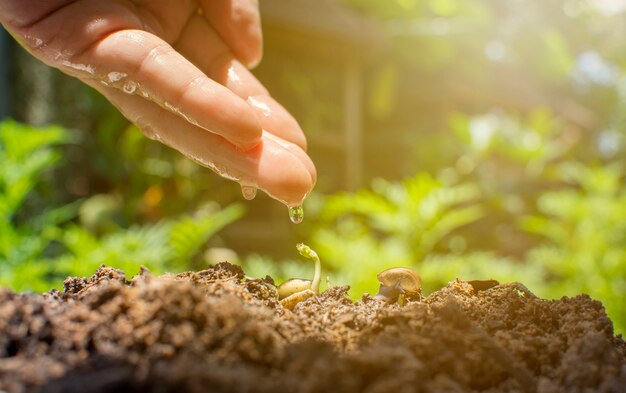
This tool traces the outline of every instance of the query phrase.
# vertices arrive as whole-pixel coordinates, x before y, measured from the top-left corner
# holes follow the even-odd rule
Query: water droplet
[[[253,96],[249,96],[247,100],[250,105],[257,108],[261,110],[261,111],[265,117],[269,117],[272,113],[271,109],[268,104],[265,103],[261,101]]]
[[[65,60],[61,63],[65,66],[81,72],[87,73],[88,74],[93,75],[95,74],[95,70],[93,66],[89,65],[78,64],[72,63],[67,60]]]
[[[303,207],[301,206],[296,206],[294,207],[290,207],[289,210],[289,216],[291,221],[296,224],[300,223],[303,221],[304,215]]]
[[[127,77],[127,74],[126,73],[118,72],[111,72],[107,74],[108,82],[113,83],[121,81],[123,78]]]
[[[144,90],[140,84],[138,87],[139,94],[140,94],[145,98],[150,98],[150,96],[148,92],[145,89]]]
[[[242,185],[241,188],[242,193],[243,197],[247,200],[253,200],[255,197],[257,192],[257,188],[252,186],[248,186]]]
[[[128,80],[130,81],[126,81],[123,85],[123,91],[128,94],[134,94],[137,88],[137,84],[135,82]]]
[[[152,140],[161,141],[160,137],[151,125],[140,125],[139,127],[140,129],[147,138]]]
[[[199,126],[199,122],[182,112],[182,111],[171,104],[169,102],[165,101],[163,104],[164,107],[171,112],[182,117],[188,122],[194,125]]]
[[[239,83],[241,82],[241,78],[240,77],[237,73],[233,66],[232,66],[228,68],[227,72],[227,76],[228,80],[235,83]]]

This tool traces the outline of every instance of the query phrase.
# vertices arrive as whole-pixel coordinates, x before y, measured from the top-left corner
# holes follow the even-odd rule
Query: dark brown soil
[[[553,301],[539,299],[519,283],[497,285],[493,282],[454,282],[417,303],[387,305],[366,295],[354,304],[346,295],[347,287],[336,287],[297,305],[293,311],[286,310],[273,298],[269,280],[246,280],[241,268],[225,263],[204,271],[154,277],[146,270],[128,282],[121,272],[102,266],[91,279],[67,278],[64,292],[52,291],[44,295],[18,294],[0,288],[0,391],[87,392],[377,392],[388,393],[415,392],[626,392],[626,346],[621,337],[614,337],[612,325],[601,303],[585,295]]]

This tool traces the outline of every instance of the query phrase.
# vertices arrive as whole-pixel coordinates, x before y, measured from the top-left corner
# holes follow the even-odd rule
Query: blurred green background
[[[261,194],[253,202],[243,202],[238,185],[220,178],[165,147],[147,139],[94,91],[31,58],[4,34],[0,45],[0,116],[4,117],[0,130],[0,284],[19,290],[43,291],[60,286],[67,275],[89,276],[102,262],[135,274],[142,263],[155,272],[200,269],[224,259],[242,264],[250,276],[272,275],[276,279],[311,276],[313,267],[296,255],[295,244],[303,240],[319,253],[330,285],[350,284],[353,297],[377,291],[376,273],[393,266],[411,266],[421,273],[427,294],[456,278],[520,281],[541,297],[552,298],[587,293],[603,302],[619,333],[626,329],[626,193],[624,155],[626,140],[626,0],[548,0],[529,2],[510,0],[323,0],[260,0],[265,42],[264,62],[253,72],[299,121],[309,138],[310,153],[318,168],[319,182],[306,204],[304,224],[291,225],[285,207]]]

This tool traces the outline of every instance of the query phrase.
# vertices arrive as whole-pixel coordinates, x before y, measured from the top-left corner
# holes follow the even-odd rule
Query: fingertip
[[[262,38],[259,25],[257,28],[250,28],[251,31],[243,34],[246,38],[233,42],[232,39],[228,43],[228,39],[225,39],[236,59],[246,66],[247,69],[251,69],[255,68],[260,64],[263,55]]]
[[[316,181],[316,173],[315,168],[310,158],[295,145],[287,147],[272,138],[268,138],[266,133],[262,144],[257,176],[258,185],[272,197],[290,206],[300,205],[313,188]]]
[[[292,142],[282,139],[270,132],[264,131],[263,136],[264,140],[275,145],[280,146],[280,148],[285,150],[290,154],[295,157],[306,167],[310,174],[313,183],[315,183],[317,178],[316,169],[314,163],[304,150],[299,146]]]
[[[261,57],[256,58],[258,59],[254,59],[247,63],[246,66],[249,70],[252,70],[256,68],[260,63],[262,59]]]
[[[256,44],[256,48],[250,49],[248,53],[252,53],[244,63],[249,70],[251,70],[255,68],[259,65],[262,60],[263,54],[262,41],[262,37],[259,42],[260,43]]]
[[[238,152],[247,154],[252,153],[259,148],[262,143],[262,139],[260,137],[256,142],[252,140],[240,143],[241,144],[235,144],[235,147]]]
[[[307,168],[301,164],[294,164],[288,167],[284,167],[279,171],[269,168],[259,167],[259,182],[262,188],[272,197],[282,202],[288,206],[296,206],[301,205],[305,198],[313,189],[314,183]]]

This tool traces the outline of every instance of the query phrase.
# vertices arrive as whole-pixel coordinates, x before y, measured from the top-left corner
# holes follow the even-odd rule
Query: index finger
[[[245,101],[220,84],[212,80],[164,41],[149,33],[139,30],[127,30],[114,33],[95,45],[92,50],[84,54],[86,61],[97,69],[106,73],[107,77],[102,83],[122,88],[125,92],[130,92],[136,84],[136,92],[153,101],[171,112],[184,118],[191,123],[222,136],[234,144],[244,149],[251,148],[260,141],[262,129],[254,113]]]

